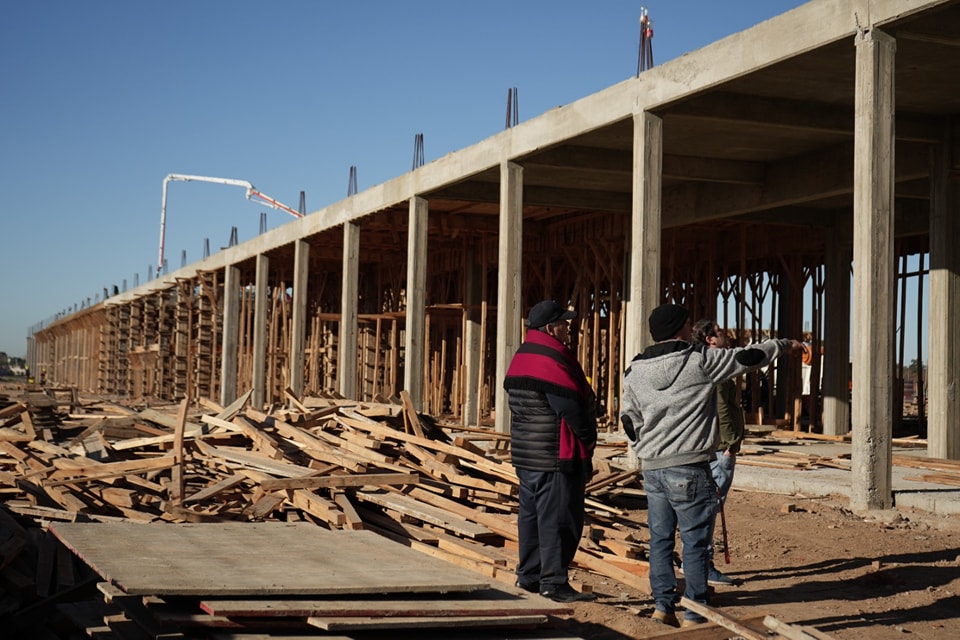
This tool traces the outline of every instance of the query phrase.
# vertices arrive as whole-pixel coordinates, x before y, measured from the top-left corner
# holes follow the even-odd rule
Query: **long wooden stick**
[[[717,624],[733,631],[747,640],[768,640],[768,635],[754,630],[744,625],[738,621],[707,605],[690,600],[682,596],[680,604],[688,610],[692,611]]]

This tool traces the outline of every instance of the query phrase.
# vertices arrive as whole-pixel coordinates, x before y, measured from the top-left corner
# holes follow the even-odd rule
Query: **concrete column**
[[[660,269],[661,225],[661,195],[663,127],[662,119],[651,113],[643,112],[634,115],[633,188],[631,234],[627,259],[629,263],[629,278],[627,290],[623,370],[627,367],[632,358],[651,342],[647,322],[650,312],[661,302]]]
[[[949,150],[945,140],[945,145],[934,149],[931,173],[929,316],[929,356],[927,374],[929,410],[928,417],[928,457],[960,460],[960,343],[960,337],[957,330],[960,325],[960,253],[956,250],[960,243],[960,188],[957,181],[949,178],[950,163]]]
[[[263,409],[266,402],[266,376],[267,314],[269,298],[269,258],[263,254],[257,254],[256,259],[255,296],[253,331],[252,375],[253,387],[251,398],[251,403],[253,407],[259,410]]]
[[[346,398],[356,399],[357,391],[358,327],[358,308],[359,300],[358,289],[359,269],[360,227],[358,223],[346,222],[344,226],[342,281],[341,320],[339,330],[337,358],[339,393]]]
[[[891,461],[894,343],[895,260],[893,255],[894,217],[894,78],[895,40],[877,29],[856,36],[856,53],[854,188],[854,299],[855,327],[853,346],[853,427],[851,509],[858,510],[887,509],[892,506]]]
[[[239,270],[236,266],[228,265],[225,269],[224,279],[223,320],[223,326],[221,340],[221,375],[220,404],[225,407],[237,400],[239,316],[240,299]]]
[[[464,330],[465,403],[462,421],[465,426],[479,426],[480,372],[483,355],[482,351],[481,330],[482,277],[480,265],[477,259],[476,250],[473,246],[468,246],[464,260],[465,274],[465,298],[464,303],[466,307]]]
[[[840,246],[837,229],[829,226],[826,230],[825,292],[823,378],[822,388],[824,433],[828,435],[844,435],[849,432],[850,323],[850,268],[851,258],[849,250]]]
[[[409,208],[406,297],[405,355],[404,378],[404,387],[409,393],[416,411],[422,411],[425,370],[425,333],[427,258],[428,200],[414,196],[409,200]]]
[[[510,431],[510,413],[506,392],[503,388],[503,381],[510,362],[520,344],[522,319],[524,311],[522,307],[521,277],[523,238],[523,168],[517,164],[506,161],[501,164],[498,271],[497,330],[495,396],[495,428],[497,432],[506,433]]]
[[[289,378],[291,391],[298,398],[302,396],[304,388],[305,355],[304,351],[307,321],[306,315],[308,295],[309,263],[309,243],[301,238],[295,242],[292,310],[291,345]]]

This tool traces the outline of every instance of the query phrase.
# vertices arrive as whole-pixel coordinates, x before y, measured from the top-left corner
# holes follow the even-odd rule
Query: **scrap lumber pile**
[[[3,506],[23,527],[61,523],[302,523],[330,530],[367,531],[509,586],[513,584],[516,558],[517,479],[508,459],[509,436],[479,429],[446,428],[415,412],[405,396],[401,404],[289,399],[295,408],[261,412],[247,406],[248,393],[226,408],[211,402],[136,409],[104,401],[89,402],[54,426],[35,426],[24,404],[10,405],[0,418],[0,490]],[[618,469],[614,461],[624,453],[623,445],[600,445],[597,450],[597,472],[588,488],[587,525],[576,566],[609,578],[629,588],[648,594],[645,557],[647,530],[623,521],[616,499],[640,494],[639,471]],[[20,606],[60,595],[35,592],[20,596]]]
[[[737,464],[772,468],[796,470],[801,471],[827,467],[850,470],[850,462],[848,458],[833,456],[827,456],[786,451],[771,447],[755,446],[746,445],[742,448],[737,460]]]
[[[936,458],[922,458],[905,455],[894,455],[891,462],[897,466],[901,466],[920,470],[920,475],[905,477],[906,480],[921,482],[927,482],[952,486],[960,488],[960,461]]]

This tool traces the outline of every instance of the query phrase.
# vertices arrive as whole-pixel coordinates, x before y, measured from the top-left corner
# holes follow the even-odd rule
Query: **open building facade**
[[[226,405],[250,389],[257,408],[285,404],[290,396],[333,395],[368,401],[396,398],[405,389],[418,410],[462,424],[510,430],[502,373],[522,339],[522,318],[536,301],[552,297],[577,309],[573,345],[595,387],[609,430],[617,429],[619,381],[631,358],[649,342],[645,319],[656,305],[669,301],[686,305],[694,317],[716,317],[721,326],[736,327],[740,344],[772,334],[807,339],[822,358],[812,358],[813,391],[804,398],[800,358],[783,358],[775,370],[751,376],[744,387],[748,411],[762,418],[838,435],[853,431],[853,507],[871,509],[891,507],[891,438],[903,401],[904,323],[914,322],[930,346],[921,409],[928,423],[929,456],[960,460],[960,135],[960,2],[947,0],[814,0],[789,12],[515,126],[474,145],[39,328],[28,339],[28,363],[52,382],[89,393],[138,399],[207,398]],[[903,304],[903,289],[912,277],[927,294],[925,318]]]

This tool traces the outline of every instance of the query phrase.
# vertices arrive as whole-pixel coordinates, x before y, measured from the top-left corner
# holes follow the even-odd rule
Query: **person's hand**
[[[789,348],[787,350],[788,354],[794,355],[803,353],[807,349],[806,345],[802,342],[797,340],[791,339]]]

